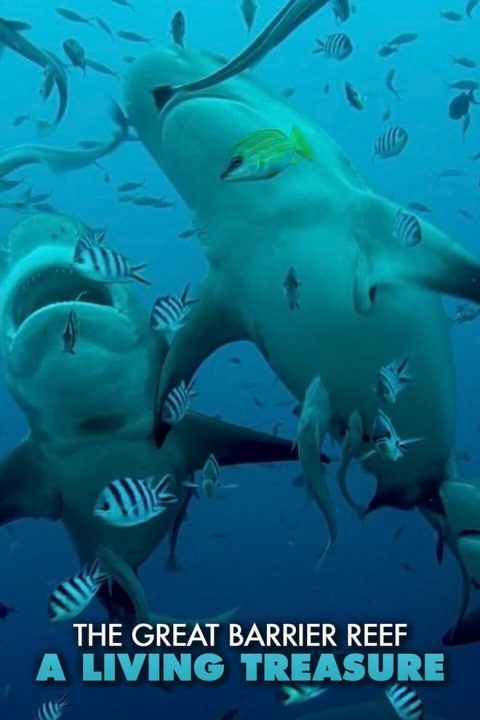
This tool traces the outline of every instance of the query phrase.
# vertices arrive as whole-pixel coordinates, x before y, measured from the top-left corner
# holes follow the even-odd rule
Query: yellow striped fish
[[[223,181],[238,182],[271,179],[291,165],[299,162],[301,158],[313,162],[315,158],[313,150],[299,128],[294,126],[289,136],[281,130],[275,129],[265,129],[251,133],[235,146],[227,166],[220,176]]]

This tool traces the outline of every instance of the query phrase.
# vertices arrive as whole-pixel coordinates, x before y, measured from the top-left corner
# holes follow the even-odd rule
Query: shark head
[[[149,327],[148,315],[137,300],[128,284],[105,284],[89,279],[73,263],[75,244],[89,229],[79,221],[58,214],[39,214],[23,220],[10,233],[2,249],[0,272],[1,282],[0,307],[0,343],[4,359],[6,381],[10,391],[25,414],[32,432],[42,437],[61,438],[75,437],[80,433],[98,433],[119,430],[127,420],[129,409],[153,392],[154,382],[151,369],[156,363],[150,360],[161,361],[162,348]],[[73,353],[64,351],[63,335],[68,319],[73,311],[76,323],[77,337]],[[126,372],[129,372],[128,392],[112,392],[112,384],[121,389]]]
[[[261,130],[275,128],[290,135],[293,125],[301,123],[303,131],[309,136],[310,121],[302,116],[280,95],[250,75],[243,73],[212,87],[189,92],[179,91],[164,104],[155,91],[165,86],[178,87],[207,76],[223,66],[225,60],[202,50],[172,47],[155,49],[138,59],[129,69],[125,82],[125,104],[129,118],[143,144],[171,181],[190,208],[208,219],[211,210],[216,213],[222,204],[238,203],[248,213],[251,197],[258,194],[258,183],[241,183],[234,189],[220,177],[230,162],[235,145],[251,133]],[[262,191],[266,194],[265,211],[269,209],[268,194],[274,191],[276,195],[283,192],[284,184],[280,181],[273,184],[262,183]],[[331,166],[330,155],[341,152],[332,143],[321,159],[324,171],[328,174]],[[289,184],[282,201],[285,207],[293,207],[295,200]],[[295,167],[290,167],[289,174],[296,173]]]

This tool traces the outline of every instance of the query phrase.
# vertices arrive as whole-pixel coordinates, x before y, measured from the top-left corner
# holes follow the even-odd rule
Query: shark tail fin
[[[291,133],[291,138],[297,150],[301,157],[309,161],[313,162],[315,159],[315,155],[313,149],[305,136],[298,126],[293,126]]]

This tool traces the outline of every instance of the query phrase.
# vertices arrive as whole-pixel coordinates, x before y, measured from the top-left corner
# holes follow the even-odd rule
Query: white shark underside
[[[112,598],[104,597],[112,611],[135,608],[137,617],[145,617],[148,611],[142,589],[133,572],[148,558],[172,526],[187,491],[182,482],[203,466],[209,454],[214,453],[221,464],[295,459],[290,442],[190,413],[158,450],[152,434],[153,405],[158,376],[167,348],[164,338],[151,329],[148,314],[136,298],[129,284],[106,284],[94,282],[72,266],[75,243],[89,229],[79,221],[58,214],[33,215],[16,226],[5,241],[0,259],[0,336],[7,386],[26,417],[31,434],[0,463],[0,524],[24,517],[43,517],[64,522],[82,564],[98,556],[120,586]],[[103,487],[117,477],[143,477],[171,475],[170,489],[180,500],[153,521],[128,529],[111,527],[93,516],[93,507]],[[78,320],[78,336],[74,355],[63,352],[62,334],[68,315],[73,308]]]
[[[372,390],[379,367],[408,356],[415,384],[401,393],[395,406],[386,409],[400,438],[423,438],[422,442],[410,445],[404,458],[394,464],[374,453],[363,466],[377,477],[377,490],[368,509],[386,505],[404,508],[422,506],[442,518],[444,512],[438,488],[455,475],[451,460],[455,421],[455,391],[452,346],[439,292],[480,301],[480,263],[440,231],[422,221],[423,241],[415,247],[405,247],[392,235],[398,206],[373,193],[338,146],[310,119],[251,75],[244,74],[201,92],[179,93],[159,112],[152,93],[158,85],[182,85],[213,72],[223,60],[193,48],[153,50],[130,67],[126,80],[125,99],[129,118],[144,145],[180,193],[193,214],[210,267],[185,327],[178,333],[168,353],[162,373],[157,404],[157,439],[160,443],[168,432],[159,419],[167,390],[192,376],[206,357],[227,342],[244,338],[253,341],[276,373],[301,402],[313,377],[320,376],[332,404],[329,431],[338,441],[344,436],[350,415],[357,410],[366,431],[365,443],[358,451],[358,457],[369,450],[374,417],[382,403]],[[251,132],[273,127],[290,134],[293,126],[299,127],[315,152],[315,162],[299,162],[271,180],[229,184],[220,179],[236,144]],[[294,267],[301,282],[300,310],[291,312],[285,299],[283,282],[290,267]]]

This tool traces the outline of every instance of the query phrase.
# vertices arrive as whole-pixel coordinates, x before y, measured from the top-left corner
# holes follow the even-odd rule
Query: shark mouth
[[[80,302],[102,306],[110,307],[114,306],[112,294],[106,286],[100,283],[90,280],[70,266],[62,266],[58,265],[39,270],[24,280],[17,289],[12,300],[12,319],[14,327],[17,331],[25,321],[41,309],[61,303]]]

